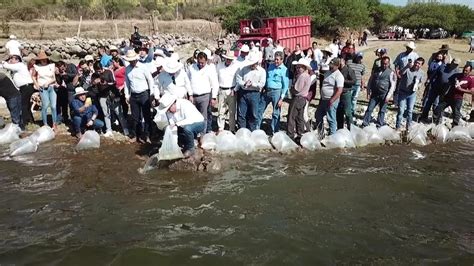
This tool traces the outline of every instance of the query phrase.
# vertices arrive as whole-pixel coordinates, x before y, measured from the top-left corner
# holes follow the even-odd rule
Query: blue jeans
[[[385,124],[384,120],[387,107],[387,103],[385,103],[386,94],[382,94],[380,95],[371,96],[370,99],[366,112],[364,116],[363,125],[364,127],[369,125],[371,121],[372,117],[372,113],[376,106],[378,105],[380,109],[378,115],[377,121],[376,123],[378,127],[385,125]]]
[[[280,118],[280,109],[278,106],[278,102],[280,99],[282,89],[267,89],[261,96],[260,102],[259,104],[258,117],[257,128],[260,128],[263,120],[263,116],[268,104],[272,104],[273,111],[272,116],[271,127],[272,133],[278,132],[279,130]]]
[[[184,152],[189,150],[192,151],[194,150],[194,140],[197,136],[198,134],[203,132],[205,128],[205,123],[203,120],[202,122],[198,122],[180,127],[178,127],[178,144],[183,147]]]
[[[412,121],[412,117],[414,108],[416,101],[416,94],[415,92],[411,93],[403,92],[405,91],[400,91],[398,97],[398,110],[396,124],[396,128],[399,129],[401,125],[405,111],[406,111],[407,115],[407,119],[406,126],[407,130],[409,129]]]
[[[422,112],[421,119],[427,119],[429,114],[430,109],[432,108],[434,114],[435,111],[439,103],[440,96],[441,90],[437,88],[432,85],[430,85],[430,90],[429,88],[428,94],[423,104],[423,108]]]
[[[82,132],[82,129],[85,129],[87,125],[88,119],[86,116],[74,116],[73,118],[73,122],[74,130],[76,134]],[[93,123],[92,127],[94,130],[98,130],[104,127],[104,122],[98,119],[96,119]]]
[[[16,95],[16,96],[6,99],[6,104],[11,116],[12,123],[17,125],[21,128],[23,128],[22,115],[22,99],[21,94]]]
[[[331,135],[335,133],[337,129],[337,117],[336,119],[337,108],[339,103],[339,99],[334,102],[330,107],[329,104],[329,99],[325,100],[326,99],[322,99],[319,103],[315,114],[316,122],[316,126],[320,134],[323,130],[323,119],[327,114],[327,120],[329,124],[329,135]]]
[[[43,87],[40,91],[40,95],[42,104],[42,108],[41,108],[43,124],[47,126],[47,122],[48,108],[49,106],[51,109],[52,121],[53,125],[57,123],[57,110],[56,106],[57,102],[57,95],[55,91],[53,86],[48,86],[50,87],[43,89]]]
[[[355,108],[357,104],[358,97],[361,87],[360,85],[354,85],[352,89],[352,95],[351,99],[352,103],[351,109],[353,116],[355,113]]]
[[[258,117],[260,97],[260,92],[256,91],[249,91],[240,89],[238,92],[238,122],[239,128],[247,128],[253,132],[258,126]]]

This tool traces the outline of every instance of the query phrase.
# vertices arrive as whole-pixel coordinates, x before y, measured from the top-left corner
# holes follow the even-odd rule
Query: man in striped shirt
[[[362,62],[363,56],[363,52],[358,52],[353,60],[348,60],[347,65],[353,70],[354,70],[356,76],[356,80],[354,85],[352,89],[352,107],[351,105],[352,112],[353,117],[355,113],[355,108],[357,104],[358,95],[360,91],[360,89],[364,87],[363,75],[365,74],[366,68],[364,64]]]

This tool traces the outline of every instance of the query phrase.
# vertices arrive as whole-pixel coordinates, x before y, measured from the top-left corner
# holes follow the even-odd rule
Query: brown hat
[[[449,45],[447,44],[442,44],[442,46],[438,49],[442,51],[445,50],[450,50]]]
[[[38,55],[35,59],[36,60],[40,60],[49,59],[44,50],[41,50]]]

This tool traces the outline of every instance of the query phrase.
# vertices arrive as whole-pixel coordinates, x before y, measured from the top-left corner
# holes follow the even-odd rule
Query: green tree
[[[371,16],[373,20],[374,24],[373,25],[372,30],[377,33],[382,31],[383,30],[387,27],[393,24],[393,23],[396,19],[399,13],[401,8],[388,4],[381,4],[377,6],[372,8],[371,12]]]
[[[434,3],[417,3],[406,6],[402,9],[399,14],[396,22],[401,26],[407,28],[415,29],[420,28],[443,28],[449,31],[453,30],[456,19],[456,15],[453,10],[449,5],[438,4]]]

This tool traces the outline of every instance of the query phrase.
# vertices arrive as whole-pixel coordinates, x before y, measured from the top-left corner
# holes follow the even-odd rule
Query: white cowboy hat
[[[175,52],[171,54],[169,58],[177,61],[180,61],[180,58],[178,53],[176,52]]]
[[[85,94],[89,93],[85,90],[83,90],[85,89],[81,87],[77,87],[76,89],[75,87],[75,92],[74,96],[76,96]]]
[[[408,42],[405,46],[413,50],[416,49],[415,43],[413,41],[409,41],[411,42]]]
[[[161,56],[161,57],[165,57],[164,51],[161,49],[157,49],[154,51],[154,55]]]
[[[236,58],[232,52],[230,51],[225,52],[227,53],[222,54],[222,57],[226,59],[233,60],[237,59]]]
[[[260,59],[258,55],[253,53],[252,53],[247,57],[246,58],[246,65],[248,66],[253,65],[259,62]]]
[[[91,55],[86,55],[84,59],[86,61],[94,61],[94,57]]]
[[[183,65],[179,62],[170,58],[171,59],[166,60],[166,61],[163,65],[163,70],[168,73],[172,74],[177,72],[182,69]]]
[[[161,97],[161,98],[159,102],[158,111],[158,112],[163,113],[165,113],[169,108],[177,99],[178,98],[174,95],[168,92]]]
[[[9,39],[15,39],[18,38],[14,35],[11,35],[10,34]]]
[[[240,48],[240,52],[250,52],[250,49],[248,45],[246,44],[242,45],[242,47]]]
[[[174,52],[174,47],[171,46],[165,49],[169,52]]]
[[[323,48],[322,51],[325,52],[332,54],[333,53],[330,47],[327,46]]]
[[[109,47],[109,51],[114,51],[112,50],[118,51],[119,50],[117,46],[114,45],[110,45]]]
[[[302,65],[306,67],[306,68],[310,70],[311,69],[312,69],[311,65],[310,64],[309,60],[308,60],[304,58],[301,58],[297,61],[293,61],[292,64],[295,65]]]
[[[125,60],[131,62],[129,61],[134,61],[139,59],[139,55],[133,50],[128,50],[126,54],[123,58]]]
[[[210,50],[207,48],[202,51],[202,52],[206,54],[208,60],[212,60],[213,58],[211,50]]]

